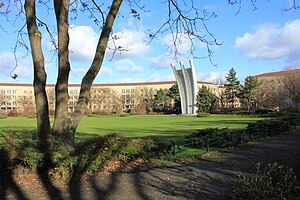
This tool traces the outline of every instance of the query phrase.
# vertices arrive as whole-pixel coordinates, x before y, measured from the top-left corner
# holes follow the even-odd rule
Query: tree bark
[[[90,92],[92,84],[98,73],[102,65],[110,34],[111,34],[113,24],[118,13],[123,0],[113,0],[113,1],[108,14],[106,18],[105,23],[100,36],[97,47],[95,55],[91,66],[85,75],[82,80],[80,92],[78,101],[74,112],[72,113],[70,131],[75,135],[76,130],[88,104],[90,96]]]
[[[113,0],[98,42],[96,52],[91,66],[83,78],[77,104],[75,110],[69,118],[68,115],[68,102],[69,98],[68,93],[68,83],[70,68],[68,48],[69,44],[68,19],[68,15],[70,0],[54,0],[54,4],[57,22],[58,40],[58,76],[55,89],[56,91],[56,95],[55,116],[53,128],[52,130],[53,134],[60,136],[68,149],[73,151],[74,147],[74,139],[75,133],[81,119],[85,112],[89,101],[92,84],[98,73],[102,65],[110,34],[116,17],[123,0]]]
[[[47,76],[45,70],[44,62],[44,58],[41,45],[41,40],[42,36],[38,28],[36,21],[35,0],[26,0],[24,6],[26,13],[26,20],[30,43],[32,54],[33,63],[34,71],[34,83],[33,81],[36,107],[37,125],[37,130],[38,136],[42,145],[46,147],[48,141],[48,137],[51,131],[51,128],[49,119],[48,102],[45,88],[46,86],[46,82]]]
[[[69,98],[68,91],[68,85],[70,68],[69,57],[69,48],[68,50],[69,43],[68,16],[70,0],[54,0],[58,37],[58,73],[57,80],[55,88],[55,95],[56,100],[55,107],[55,115],[53,127],[52,131],[54,135],[60,136],[65,144],[66,144],[68,149],[73,148],[74,144],[73,137],[75,136],[69,134],[69,127],[70,125],[68,117],[68,102]]]

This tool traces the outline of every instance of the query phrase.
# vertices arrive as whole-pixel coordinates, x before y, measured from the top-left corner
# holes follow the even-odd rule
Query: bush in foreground
[[[259,163],[256,165],[257,169],[255,175],[245,175],[241,173],[238,173],[234,184],[233,185],[233,190],[230,199],[247,199],[251,200],[266,199],[300,199],[300,191],[299,184],[292,168],[276,163],[272,163],[268,164],[264,167]]]
[[[107,167],[113,167],[115,169],[139,159],[146,160],[152,157],[159,157],[166,152],[170,152],[169,147],[161,144],[159,142],[152,139],[130,139],[118,134],[111,134],[104,136],[99,136],[85,141],[78,144],[75,152],[71,153],[64,151],[64,147],[59,140],[51,137],[51,143],[47,151],[41,149],[38,141],[35,137],[29,138],[6,138],[6,146],[0,148],[4,150],[0,152],[8,152],[12,169],[21,167],[29,169],[31,171],[42,171],[47,174],[56,178],[68,178],[74,174],[85,175],[89,175],[100,172]]]

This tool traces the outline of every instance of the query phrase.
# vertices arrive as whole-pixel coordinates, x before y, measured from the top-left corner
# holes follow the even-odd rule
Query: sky
[[[179,61],[183,62],[187,69],[189,65],[189,59],[193,60],[198,81],[215,82],[220,81],[224,82],[229,70],[234,68],[241,83],[248,76],[263,73],[288,69],[300,68],[300,10],[283,11],[291,6],[291,0],[271,1],[264,0],[256,3],[256,10],[249,0],[243,0],[240,12],[238,5],[230,5],[224,0],[218,0],[194,1],[195,6],[206,10],[208,14],[215,13],[216,17],[211,18],[206,24],[207,28],[222,45],[214,45],[210,47],[214,52],[211,59],[205,58],[194,58],[188,53],[191,46],[190,42],[183,39],[178,48],[182,54],[175,59],[170,52],[170,31],[159,35],[149,43],[149,34],[158,29],[167,20],[167,6],[161,1],[140,1],[145,7],[144,11],[135,7],[139,14],[139,20],[131,14],[126,0],[123,4],[113,28],[113,34],[119,38],[115,42],[116,46],[121,46],[127,50],[113,54],[113,50],[108,49],[101,69],[94,83],[119,83],[165,81],[176,80],[170,66],[171,62],[179,69]],[[11,7],[10,17],[6,18],[4,14],[0,15],[0,32],[2,40],[0,47],[0,83],[33,83],[33,70],[31,56],[23,45],[17,42],[18,35],[16,30],[24,26],[24,16],[15,19],[18,9]],[[71,66],[70,83],[79,83],[92,62],[101,29],[91,20],[86,12],[80,12],[76,19],[71,19],[69,31],[70,37],[70,60]],[[46,62],[47,83],[55,83],[57,74],[57,58],[50,41],[50,37],[43,25],[41,27],[43,50]],[[37,7],[37,14],[39,18],[48,24],[50,29],[55,28],[55,20],[51,3],[47,8]],[[199,57],[207,57],[207,50],[204,44],[195,40],[195,54]],[[1,14],[8,8],[5,0],[4,5],[0,9]],[[22,35],[23,42],[28,45],[28,35]],[[11,79],[11,74],[18,74],[16,79]],[[113,47],[111,40],[108,47]],[[54,39],[58,37],[53,33]],[[19,48],[14,48],[17,43]]]

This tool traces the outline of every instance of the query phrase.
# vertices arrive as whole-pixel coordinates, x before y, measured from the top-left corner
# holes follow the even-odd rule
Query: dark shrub
[[[201,112],[197,112],[197,117],[201,117],[202,118],[210,116],[209,115],[209,113]]]
[[[272,164],[267,164],[264,168],[261,164],[257,164],[257,172],[253,175],[246,175],[242,173],[238,173],[234,183],[233,188],[230,199],[264,199],[288,199],[292,200],[295,199],[299,199],[300,195],[300,191],[299,184],[292,168],[276,163],[270,163]]]

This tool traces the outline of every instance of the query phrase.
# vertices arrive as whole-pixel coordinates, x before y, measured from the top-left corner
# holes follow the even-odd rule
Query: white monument
[[[195,70],[194,65],[192,60],[189,60],[190,66],[190,68],[185,68],[183,62],[179,62],[181,69],[176,69],[174,64],[171,64],[179,89],[180,96],[181,102],[181,106],[182,114],[191,115],[196,114],[196,100],[197,82]]]

